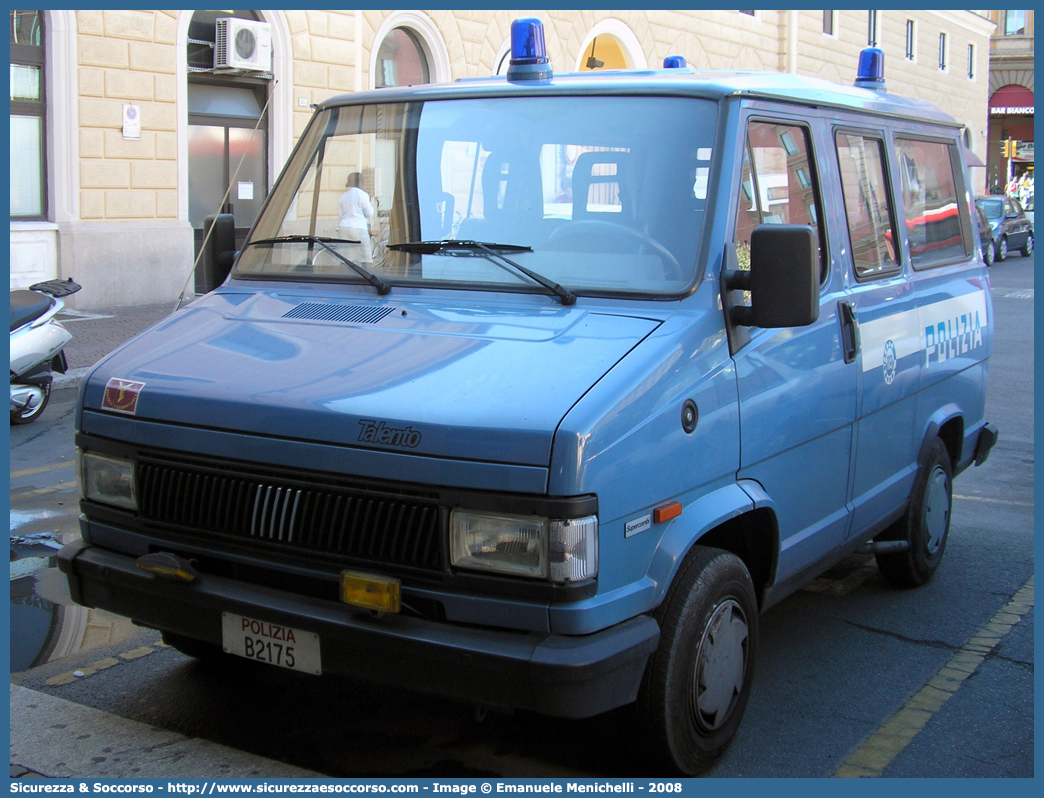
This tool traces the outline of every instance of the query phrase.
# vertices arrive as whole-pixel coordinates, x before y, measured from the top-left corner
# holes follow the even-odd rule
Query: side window
[[[913,268],[918,269],[966,257],[969,253],[963,231],[967,225],[962,219],[963,209],[958,200],[957,180],[954,171],[957,155],[955,146],[944,143],[897,138],[896,147],[900,165],[905,220]]]
[[[823,255],[825,250],[820,222],[821,216],[814,178],[814,167],[808,130],[800,126],[762,121],[751,121],[748,126],[746,144],[744,151],[734,239],[740,268],[749,269],[750,240],[753,229],[760,224],[779,224],[810,225],[816,230],[821,258],[821,281],[826,279],[826,261]]]
[[[842,187],[856,278],[866,279],[897,271],[899,267],[898,246],[885,171],[884,145],[881,139],[854,133],[838,133],[836,141]]]

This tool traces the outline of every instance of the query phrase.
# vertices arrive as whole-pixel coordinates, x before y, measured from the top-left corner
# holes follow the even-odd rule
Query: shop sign
[[[1014,115],[1034,115],[1034,106],[1013,106],[991,107],[990,114],[999,116]]]
[[[1016,148],[1016,158],[1027,161],[1034,161],[1034,141],[1018,141]]]

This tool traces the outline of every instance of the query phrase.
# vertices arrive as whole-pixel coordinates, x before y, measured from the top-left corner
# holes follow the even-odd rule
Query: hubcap
[[[747,664],[748,627],[743,610],[737,601],[730,598],[718,604],[704,631],[697,654],[690,701],[692,714],[697,724],[708,731],[714,731],[721,727],[729,717],[742,690]]]
[[[924,509],[924,526],[926,534],[925,546],[929,557],[937,554],[942,545],[948,527],[950,511],[950,502],[949,481],[943,468],[937,467],[933,472],[929,480]]]

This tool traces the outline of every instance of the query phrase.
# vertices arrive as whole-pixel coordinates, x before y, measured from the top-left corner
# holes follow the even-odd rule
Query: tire
[[[879,570],[886,580],[898,587],[915,587],[927,583],[936,571],[944,554],[949,531],[952,503],[952,466],[949,453],[941,440],[937,437],[933,442],[927,460],[919,470],[906,515],[891,528],[882,539],[908,541],[909,551],[875,555]]]
[[[11,423],[17,425],[25,425],[34,422],[42,413],[49,401],[51,394],[51,384],[47,383],[43,388],[43,397],[41,402],[36,407],[26,410],[18,411],[14,410],[10,412],[11,418]]]
[[[1025,243],[1020,251],[1024,257],[1028,257],[1032,255],[1034,250],[1034,238],[1032,233],[1028,235]]]
[[[993,241],[989,241],[983,249],[983,257],[986,264],[989,268],[993,265],[996,259],[996,248]]]
[[[655,616],[661,627],[659,646],[648,662],[633,712],[639,729],[634,738],[639,741],[651,770],[649,775],[697,775],[709,769],[722,756],[736,734],[750,694],[758,641],[758,606],[754,587],[745,564],[735,555],[719,549],[696,547],[686,560]]]
[[[1008,257],[1008,244],[1006,236],[1002,236],[998,245],[997,244],[996,259],[995,257],[996,262],[1002,262]]]
[[[231,658],[222,650],[221,646],[167,631],[161,631],[162,642],[187,656],[205,663],[218,663],[227,661]]]

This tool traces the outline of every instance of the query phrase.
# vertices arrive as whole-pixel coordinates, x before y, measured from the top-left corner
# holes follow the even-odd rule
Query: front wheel
[[[18,425],[25,425],[34,422],[42,413],[49,401],[51,393],[51,385],[49,382],[41,387],[43,397],[34,404],[30,404],[20,410],[10,410],[11,423]]]
[[[659,647],[649,660],[634,710],[639,727],[638,739],[655,774],[698,775],[711,767],[722,756],[734,737],[744,713],[752,684],[758,637],[758,607],[754,587],[747,568],[737,556],[723,550],[697,547],[684,563],[656,617],[661,627]]]
[[[899,587],[913,587],[922,585],[930,580],[942,560],[949,532],[952,502],[952,466],[949,454],[942,440],[935,437],[926,461],[918,473],[908,509],[904,517],[889,529],[882,539],[907,541],[909,548],[905,552],[877,554],[876,559],[881,574],[892,584]]]
[[[984,248],[983,258],[986,264],[989,268],[993,265],[996,259],[996,248],[993,242],[989,241]]]
[[[1032,233],[1028,235],[1025,243],[1020,251],[1023,256],[1028,257],[1033,254],[1034,248],[1034,238]]]

